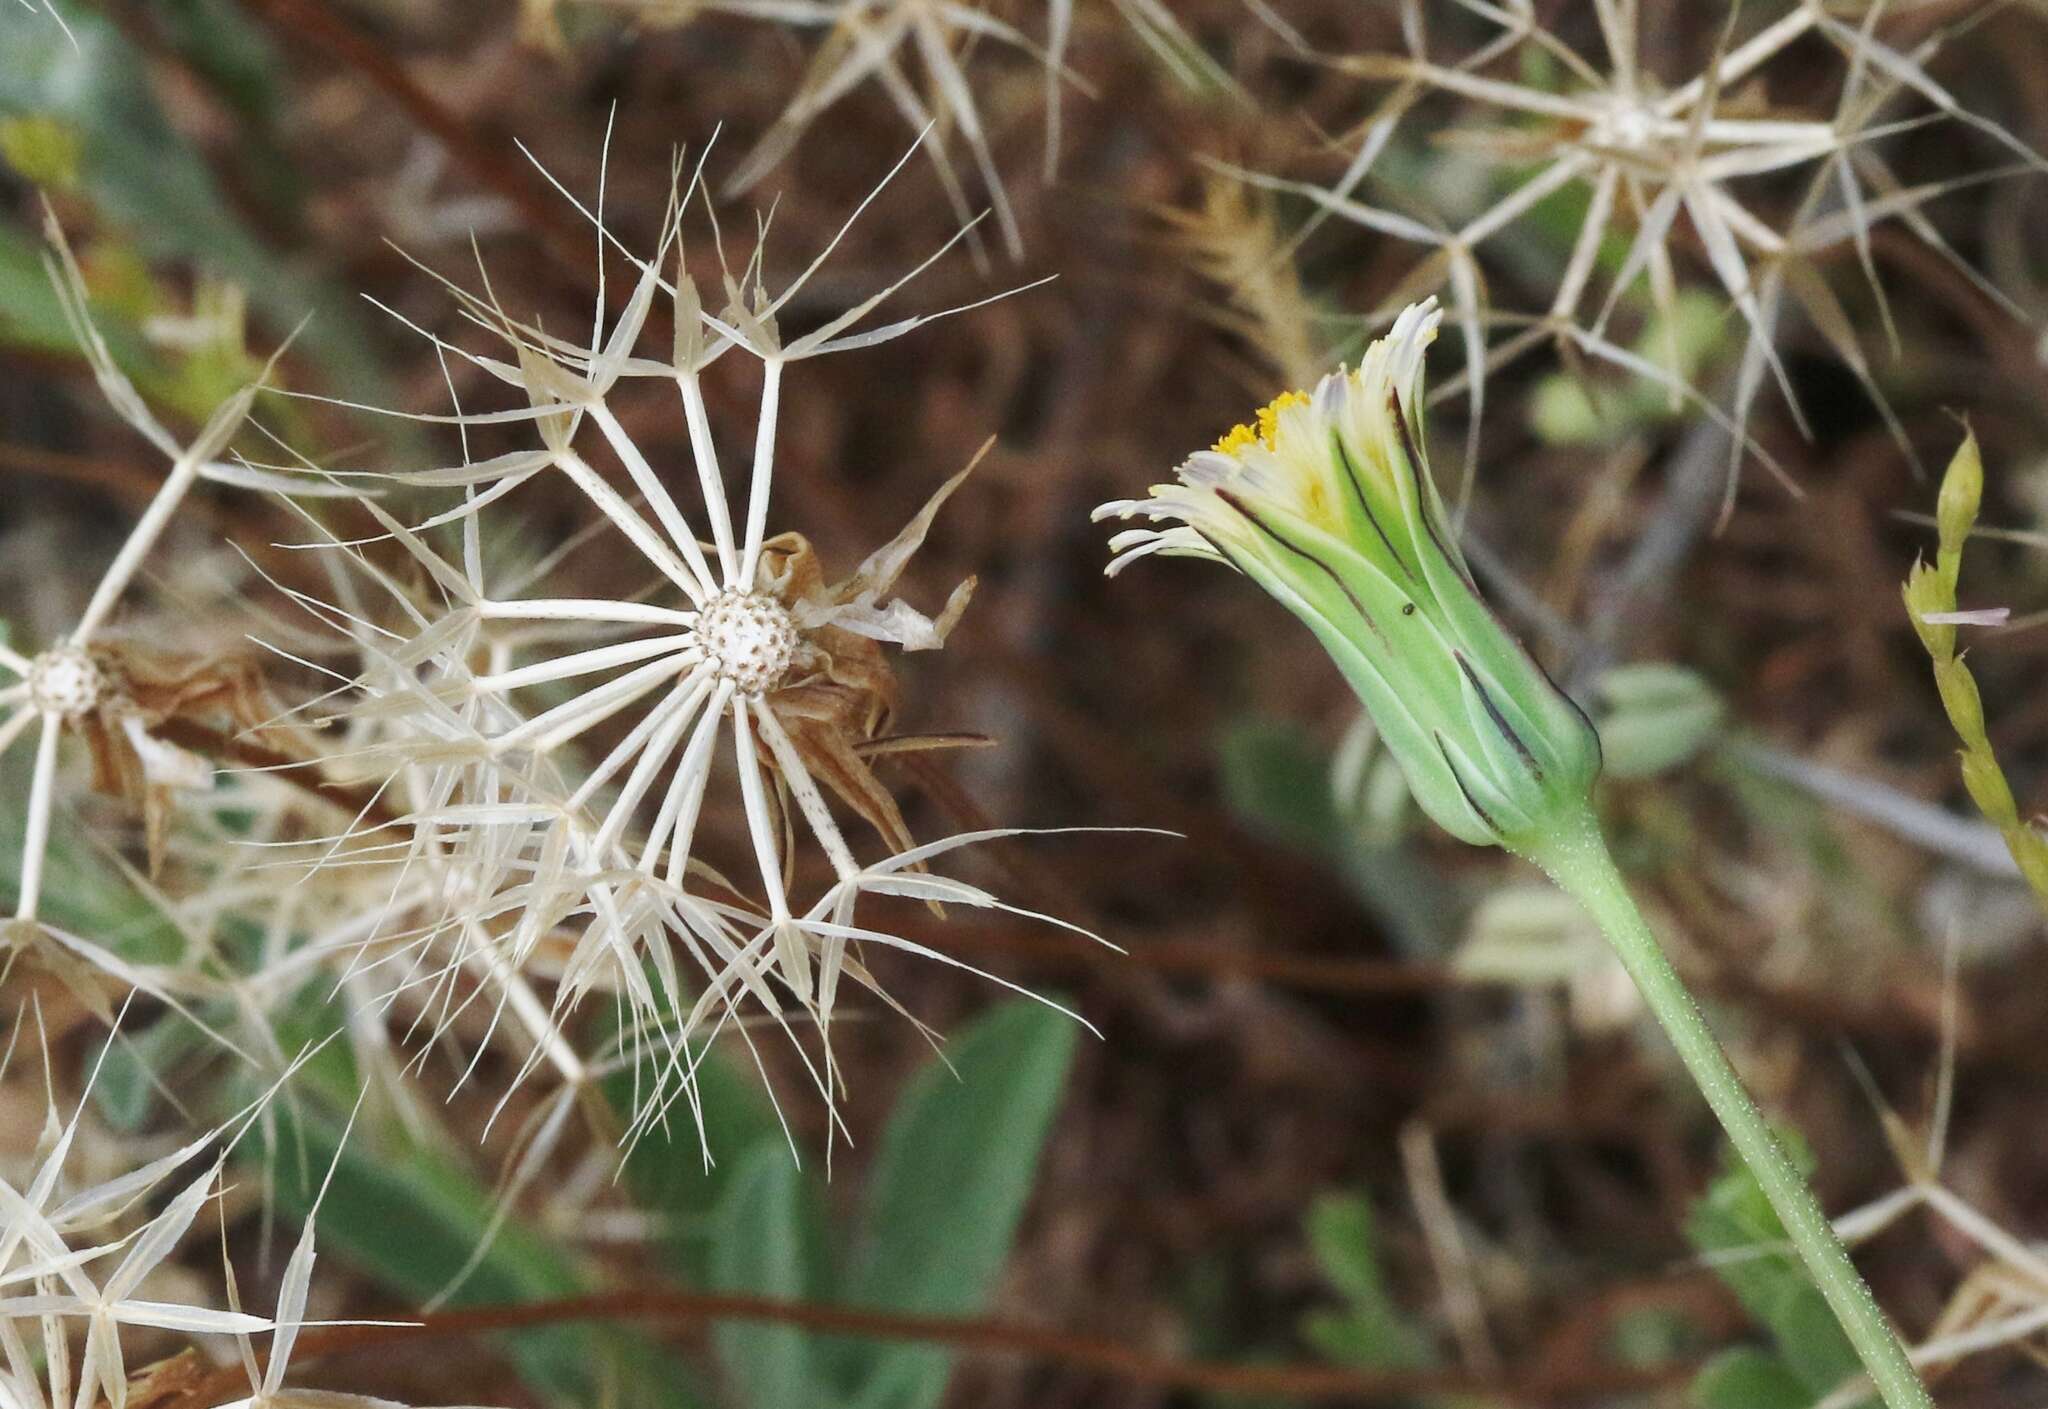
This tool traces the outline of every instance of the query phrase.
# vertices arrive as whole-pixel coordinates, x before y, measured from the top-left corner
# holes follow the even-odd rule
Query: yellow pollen
[[[1308,404],[1310,397],[1304,392],[1292,390],[1282,393],[1256,413],[1256,424],[1238,424],[1212,447],[1216,452],[1235,455],[1255,441],[1270,451],[1274,445],[1279,414],[1285,407]]]

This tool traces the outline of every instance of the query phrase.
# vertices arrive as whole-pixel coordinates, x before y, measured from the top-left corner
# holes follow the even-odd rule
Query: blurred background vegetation
[[[634,249],[653,245],[677,147],[703,148],[736,222],[771,204],[786,277],[920,137],[946,161],[912,160],[788,320],[818,322],[895,277],[991,201],[1003,214],[911,290],[919,311],[1055,281],[806,375],[783,423],[781,511],[845,570],[995,435],[996,446],[911,571],[916,601],[977,573],[981,590],[949,649],[903,663],[901,729],[987,734],[994,748],[890,768],[918,836],[984,826],[1145,825],[1183,833],[999,846],[982,864],[1013,898],[1101,931],[1125,956],[1001,917],[901,918],[904,933],[1077,1004],[1103,1038],[936,965],[892,968],[891,991],[947,1038],[943,1061],[904,1023],[846,1023],[848,1149],[824,1178],[825,1116],[790,1083],[786,1133],[742,1064],[706,1068],[707,1171],[688,1130],[642,1142],[617,1181],[576,1160],[522,1175],[518,1118],[485,1133],[478,1099],[377,1114],[343,1152],[322,1219],[322,1316],[390,1314],[461,1282],[453,1304],[496,1305],[634,1287],[739,1294],[1044,1333],[1000,1348],[928,1327],[892,1338],[741,1315],[686,1327],[628,1318],[333,1357],[322,1376],[413,1402],[802,1406],[1287,1404],[1308,1393],[1397,1404],[1696,1403],[1718,1409],[1814,1406],[1851,1362],[1801,1274],[1767,1245],[1773,1226],[1593,933],[1529,871],[1423,829],[1314,641],[1224,574],[1155,566],[1106,589],[1093,504],[1139,491],[1264,402],[1362,347],[1380,309],[1439,285],[1495,348],[1548,314],[1597,196],[1566,185],[1499,236],[1436,266],[1381,213],[1446,233],[1491,209],[1589,130],[1400,65],[1420,52],[1530,94],[1575,95],[1619,64],[1591,6],[1269,0],[755,4],[245,0],[0,2],[0,617],[24,641],[60,628],[161,472],[101,407],[41,263],[46,208],[71,234],[113,354],[168,423],[192,429],[301,324],[277,380],[350,400],[435,410],[444,374],[429,344],[355,295],[453,337],[458,313],[412,257],[460,278],[480,256],[507,308],[554,331],[582,326],[595,290],[596,240],[560,186],[589,201],[608,149],[606,220]],[[2039,911],[1959,782],[1954,736],[1898,589],[1931,537],[1935,479],[1969,417],[1988,470],[1960,605],[2011,607],[2011,622],[1963,637],[2021,820],[2038,814],[2048,767],[2039,613],[2048,602],[2048,189],[2020,149],[2048,145],[2048,20],[2037,5],[1908,0],[1824,13],[1912,61],[1823,160],[1882,151],[1861,195],[1807,167],[1743,175],[1743,208],[1794,232],[1847,209],[1840,239],[1784,261],[1799,292],[1767,320],[1773,368],[1752,388],[1758,323],[1732,298],[1710,226],[1679,213],[1641,278],[1626,188],[1578,326],[1491,372],[1478,413],[1461,328],[1442,340],[1434,428],[1477,562],[1507,616],[1602,724],[1611,763],[1603,802],[1627,868],[1758,1094],[1811,1149],[1830,1210],[1922,1191],[1863,1258],[1882,1302],[1917,1340],[2048,1305],[2048,1282],[1956,1231],[1931,1186],[2025,1245],[2048,1231],[2048,958]],[[146,589],[195,644],[237,650],[252,577],[227,544],[281,574],[300,526],[261,496],[205,486],[183,516]],[[63,816],[51,918],[145,959],[188,944],[107,856],[140,856],[135,818],[87,799]],[[94,1092],[109,1138],[149,1142],[239,1093],[177,1016],[144,1012]],[[1669,92],[1797,7],[1616,4],[1642,91]],[[310,1069],[267,1179],[287,1221],[310,1202],[363,1076],[337,1046]],[[1856,64],[1819,32],[1716,95],[1724,115],[1841,121]],[[409,464],[430,432],[267,397],[264,423],[322,466]],[[1942,1370],[1944,1405],[2031,1404],[2048,1378],[2023,1336]],[[685,466],[687,432],[658,383],[614,403],[656,466]],[[900,10],[910,39],[811,122],[859,26]],[[44,1081],[18,1065],[0,1085],[0,1151],[34,1145]],[[38,993],[52,1047],[82,1069],[104,1032],[55,989]],[[1266,1389],[1230,1392],[1161,1364],[1268,1365]],[[550,547],[578,524],[570,500],[529,502],[524,535]],[[339,1022],[317,984],[293,1011],[307,1038]],[[711,384],[715,423],[747,426],[748,392]],[[1144,1372],[1088,1360],[1091,1338],[1130,1347]]]

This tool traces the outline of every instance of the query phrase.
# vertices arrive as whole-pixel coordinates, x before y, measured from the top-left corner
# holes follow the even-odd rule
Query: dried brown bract
[[[221,721],[240,732],[270,731],[282,712],[254,661],[240,657],[205,657],[154,651],[134,641],[113,639],[96,642],[87,655],[101,682],[95,701],[72,720],[72,727],[85,739],[92,760],[94,789],[142,808],[151,876],[161,871],[172,799],[176,790],[209,787],[214,769],[210,761],[160,736],[165,726],[180,721],[209,726]]]

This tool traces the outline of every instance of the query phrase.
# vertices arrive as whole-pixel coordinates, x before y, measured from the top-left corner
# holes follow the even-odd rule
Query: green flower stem
[[[1794,1166],[1745,1089],[1694,1000],[1643,919],[1611,857],[1596,821],[1587,813],[1545,841],[1522,850],[1591,913],[1679,1053],[1693,1079],[1767,1197],[1813,1279],[1847,1335],[1888,1409],[1932,1409],[1932,1402],[1900,1342],[1846,1252],[1803,1176]]]

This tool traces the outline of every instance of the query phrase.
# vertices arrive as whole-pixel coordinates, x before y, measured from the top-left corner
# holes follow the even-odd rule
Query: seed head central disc
[[[105,674],[86,651],[74,646],[65,645],[51,648],[36,656],[30,663],[26,678],[30,705],[41,713],[72,719],[86,714],[99,704],[106,684]]]
[[[747,694],[759,694],[777,686],[789,672],[796,659],[800,641],[794,621],[781,603],[763,594],[728,589],[703,606],[695,628],[699,646],[718,674]]]
[[[1658,115],[1647,103],[1631,98],[1616,98],[1604,105],[1606,109],[1591,135],[1600,143],[1627,151],[1640,152],[1648,148],[1657,131]]]

